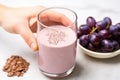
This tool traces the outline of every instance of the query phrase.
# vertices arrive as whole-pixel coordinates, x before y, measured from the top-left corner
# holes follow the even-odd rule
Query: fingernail
[[[37,44],[33,42],[33,44],[32,42],[30,47],[32,48],[33,52],[34,51],[38,50],[38,48]]]

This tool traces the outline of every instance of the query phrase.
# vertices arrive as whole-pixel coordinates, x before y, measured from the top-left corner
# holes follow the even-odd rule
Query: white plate
[[[85,48],[79,44],[79,40],[77,43],[77,44],[81,51],[81,52],[86,54],[92,57],[97,58],[105,59],[106,58],[111,58],[116,56],[120,54],[120,49],[116,51],[112,52],[105,53],[97,52],[92,51]]]

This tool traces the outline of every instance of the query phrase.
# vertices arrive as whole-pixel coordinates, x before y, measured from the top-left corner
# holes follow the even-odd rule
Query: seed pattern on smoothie
[[[49,36],[48,34],[48,40],[49,44],[52,44],[57,45],[60,41],[64,41],[65,35],[66,34],[62,31],[54,29],[52,29],[49,33],[48,31]]]

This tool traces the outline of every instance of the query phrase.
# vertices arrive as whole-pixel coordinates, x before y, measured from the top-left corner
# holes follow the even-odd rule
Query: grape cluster
[[[88,49],[93,51],[102,52],[110,52],[118,50],[120,47],[120,23],[118,23],[114,25],[113,26],[111,18],[107,17],[106,16],[103,20],[99,21],[96,22],[95,18],[94,18],[91,16],[89,16],[86,20],[86,24],[84,24],[80,25],[78,30],[77,31],[77,35],[79,40],[79,44]]]

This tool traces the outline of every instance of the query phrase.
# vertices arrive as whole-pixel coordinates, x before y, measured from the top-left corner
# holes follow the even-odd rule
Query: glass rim
[[[75,19],[72,23],[71,25],[74,25],[75,22],[77,22],[77,16],[76,12],[68,8],[62,7],[48,7],[50,8],[46,8],[39,12],[37,16],[37,19],[40,24],[41,25],[45,27],[49,27],[45,25],[41,22],[39,17],[41,13],[43,13],[45,11],[52,9],[64,9],[65,11],[65,9],[73,13],[75,17]]]

